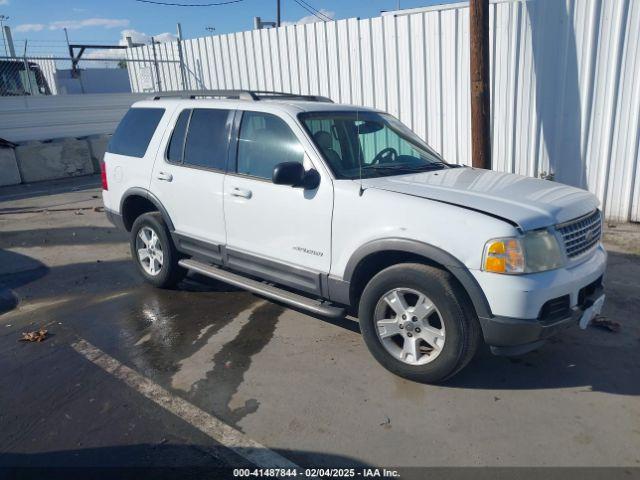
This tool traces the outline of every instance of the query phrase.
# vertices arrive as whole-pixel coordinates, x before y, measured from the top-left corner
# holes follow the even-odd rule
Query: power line
[[[331,21],[333,21],[333,19],[329,16],[322,12],[322,10],[319,10],[312,6],[311,4],[304,0],[299,0],[300,3],[301,2],[311,9],[316,12],[320,15],[330,20]]]
[[[178,3],[164,2],[152,0],[134,0],[138,2],[167,6],[192,7],[207,7],[224,5],[238,3],[244,0],[231,0],[213,3],[199,4],[188,4]]]
[[[308,8],[304,5],[296,0],[294,0],[298,5],[304,9],[313,16],[323,21],[327,21],[326,20],[315,13],[315,12]]]
[[[297,4],[318,18],[324,21],[333,21],[333,19],[303,0],[294,0]]]

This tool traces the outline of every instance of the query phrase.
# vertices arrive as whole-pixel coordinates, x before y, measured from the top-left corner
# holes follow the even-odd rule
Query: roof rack
[[[174,91],[158,93],[152,97],[153,101],[165,98],[182,98],[186,99],[205,98],[216,98],[237,99],[253,101],[270,100],[296,100],[333,103],[333,101],[327,97],[316,95],[306,95],[272,91],[244,90],[188,90],[184,91]]]

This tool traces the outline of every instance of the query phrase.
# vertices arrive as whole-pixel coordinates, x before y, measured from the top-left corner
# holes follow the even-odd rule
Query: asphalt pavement
[[[110,226],[102,211],[98,178],[86,178],[0,189],[0,467],[27,465],[45,467],[179,467],[191,469],[254,465],[434,467],[490,466],[640,467],[640,228],[629,224],[607,229],[606,244],[610,252],[604,315],[622,326],[618,333],[598,328],[568,330],[535,352],[516,358],[493,357],[485,347],[470,366],[444,386],[432,386],[405,381],[383,370],[366,351],[355,319],[332,320],[309,315],[206,278],[191,275],[175,290],[157,290],[143,283],[130,260],[126,234]],[[49,337],[41,343],[19,342],[22,332],[46,328]]]

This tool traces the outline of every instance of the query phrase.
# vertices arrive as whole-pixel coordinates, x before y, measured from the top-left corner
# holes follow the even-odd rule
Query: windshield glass
[[[366,111],[351,111],[347,112],[309,112],[300,114],[300,118],[337,178],[348,179],[367,178],[441,169],[448,167],[435,152],[414,133],[394,117],[388,114]]]

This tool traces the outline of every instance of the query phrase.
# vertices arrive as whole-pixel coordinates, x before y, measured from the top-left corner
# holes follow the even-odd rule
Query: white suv
[[[415,381],[436,382],[451,377],[469,362],[483,339],[496,354],[516,355],[538,347],[551,335],[568,326],[580,323],[583,328],[602,307],[606,253],[600,242],[602,223],[597,197],[585,191],[548,181],[448,164],[421,139],[391,115],[373,109],[334,104],[325,98],[270,92],[216,91],[176,93],[136,103],[123,118],[109,145],[103,164],[103,200],[111,221],[131,232],[131,254],[143,278],[160,288],[174,286],[189,270],[239,286],[261,295],[323,316],[357,315],[366,345],[377,360],[388,370]]]

